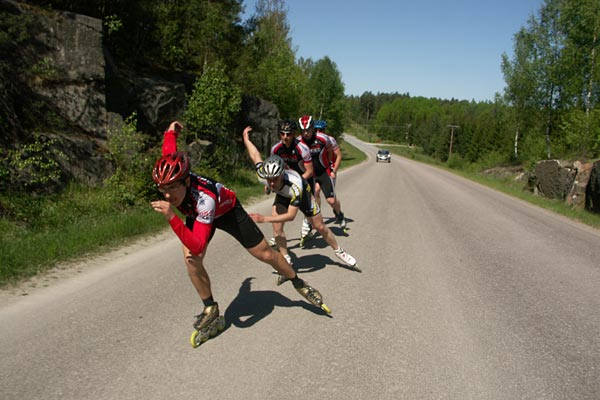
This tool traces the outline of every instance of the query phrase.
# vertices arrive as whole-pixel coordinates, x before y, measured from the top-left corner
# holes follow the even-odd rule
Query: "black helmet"
[[[296,131],[297,127],[295,121],[291,120],[280,120],[278,124],[278,132],[281,133],[292,134]]]

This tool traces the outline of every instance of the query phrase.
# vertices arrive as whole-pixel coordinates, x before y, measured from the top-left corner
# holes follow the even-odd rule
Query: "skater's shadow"
[[[323,255],[319,254],[309,254],[295,259],[293,267],[298,273],[310,273],[318,271],[325,268],[329,264],[331,263],[331,259]]]
[[[298,241],[293,245],[288,247],[288,251],[290,249],[312,249],[316,248],[323,249],[329,246],[325,241],[320,234],[316,234],[318,235],[309,240],[304,243],[304,246],[300,246],[300,238],[294,238]]]
[[[332,233],[336,236],[340,236],[347,237],[349,236],[348,232],[347,232],[342,228],[338,226],[331,226],[330,229]],[[350,229],[348,228],[347,228],[348,230]]]
[[[333,259],[323,255],[319,254],[311,254],[309,255],[303,256],[295,261],[294,262],[294,268],[298,273],[302,273],[306,272],[308,273],[316,271],[323,269],[328,266],[335,266],[354,272],[359,272],[356,269],[338,261],[334,261]]]
[[[327,315],[324,311],[302,300],[293,301],[276,291],[251,291],[251,281],[255,278],[249,277],[244,280],[235,299],[230,304],[225,311],[226,329],[233,325],[240,328],[247,328],[252,326],[273,312],[276,306],[281,307],[300,307],[317,314]]]
[[[323,217],[324,222],[325,224],[329,224],[336,223],[336,221],[335,217],[326,217],[328,218]],[[350,223],[355,221],[354,219],[346,217],[346,219],[345,217],[347,223]]]

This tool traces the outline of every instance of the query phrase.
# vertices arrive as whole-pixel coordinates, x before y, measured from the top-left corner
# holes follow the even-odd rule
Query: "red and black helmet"
[[[190,172],[189,159],[185,153],[181,152],[175,152],[161,157],[156,163],[152,173],[152,177],[155,183],[159,185],[166,185],[176,181],[185,179]]]
[[[301,130],[307,130],[313,127],[314,123],[311,115],[305,115],[299,118],[299,126]]]

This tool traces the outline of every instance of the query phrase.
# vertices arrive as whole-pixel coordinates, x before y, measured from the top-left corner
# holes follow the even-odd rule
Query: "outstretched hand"
[[[184,127],[183,126],[179,121],[173,121],[169,126],[168,130],[171,130],[177,133],[180,133]]]
[[[265,221],[265,217],[263,215],[256,213],[249,213],[249,215],[255,223],[262,223]]]
[[[250,126],[248,126],[244,129],[243,134],[243,138],[244,140],[248,140],[249,139],[249,135],[252,130],[252,127]]]
[[[161,200],[157,200],[159,201],[155,201],[151,202],[151,205],[154,210],[164,215],[167,221],[170,221],[175,215],[175,214],[170,203],[167,201]]]

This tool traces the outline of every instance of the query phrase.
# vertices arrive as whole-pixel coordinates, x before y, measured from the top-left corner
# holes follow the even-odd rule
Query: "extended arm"
[[[305,170],[303,174],[302,175],[303,178],[308,181],[314,174],[314,168],[312,162],[313,161],[311,161],[307,163],[305,162],[304,164]]]
[[[177,151],[177,140],[179,133],[183,130],[183,125],[177,121],[173,121],[169,126],[169,128],[164,133],[163,145],[162,150],[162,156],[167,155],[173,153]]]
[[[293,221],[297,214],[299,208],[295,206],[289,205],[286,213],[274,215],[265,215],[254,213],[249,213],[250,217],[252,218],[254,222],[258,223],[269,222],[284,222]]]
[[[184,245],[195,255],[203,253],[209,240],[212,227],[212,224],[204,224],[195,219],[194,223],[193,230],[188,229],[180,217],[175,213],[171,204],[168,201],[160,200],[158,201],[153,201],[151,204],[154,210],[164,215],[165,218],[169,223],[172,229]]]
[[[250,141],[249,135],[252,130],[251,126],[247,126],[243,132],[243,141],[246,148],[247,152],[253,163],[255,165],[262,162],[262,158],[259,151],[254,144]]]
[[[333,172],[336,174],[341,164],[342,158],[342,153],[340,148],[338,147],[333,149],[333,153],[335,156],[335,161],[333,167]]]

